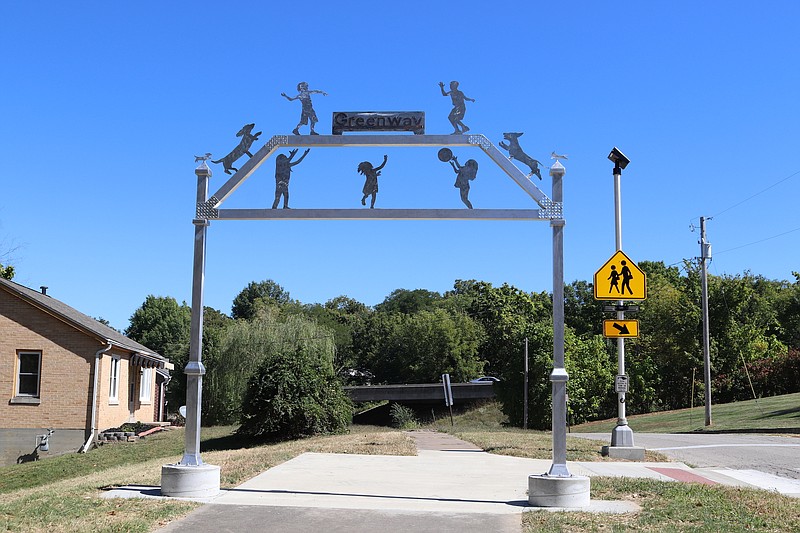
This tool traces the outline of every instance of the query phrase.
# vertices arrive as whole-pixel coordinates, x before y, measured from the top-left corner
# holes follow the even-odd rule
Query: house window
[[[120,364],[120,360],[118,356],[112,356],[111,361],[110,376],[109,403],[118,403],[119,384]]]
[[[41,351],[20,351],[18,354],[18,366],[16,390],[16,396],[34,397],[38,398],[39,394],[41,359]]]
[[[142,368],[140,374],[140,384],[139,391],[140,389],[139,400],[142,402],[150,402],[152,394],[153,368]]]

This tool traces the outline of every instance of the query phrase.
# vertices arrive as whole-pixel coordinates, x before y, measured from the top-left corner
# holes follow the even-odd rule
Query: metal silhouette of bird
[[[552,153],[551,151],[551,158],[554,159],[559,160],[563,159],[564,160],[568,160],[568,156],[566,155],[561,155],[557,154],[553,151]]]
[[[205,155],[203,156],[194,156],[195,158],[195,162],[205,161],[209,159],[213,155],[210,153],[205,153]]]

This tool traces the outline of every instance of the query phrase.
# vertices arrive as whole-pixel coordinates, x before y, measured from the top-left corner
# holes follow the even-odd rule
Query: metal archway
[[[205,264],[207,230],[211,220],[272,220],[276,219],[325,220],[405,219],[410,220],[462,220],[549,221],[552,231],[554,346],[553,344],[552,401],[553,462],[547,475],[556,478],[570,477],[566,462],[566,384],[568,377],[564,363],[564,317],[563,230],[565,223],[562,212],[563,194],[562,179],[566,171],[558,160],[551,168],[552,199],[545,194],[482,134],[466,135],[361,135],[357,136],[327,135],[274,136],[209,198],[208,187],[212,173],[204,160],[195,170],[197,178],[197,207],[195,220],[191,332],[189,361],[184,371],[187,377],[185,448],[181,461],[176,465],[167,465],[189,480],[196,469],[200,483],[208,483],[208,476],[200,454],[200,433],[202,380],[205,370],[201,360]],[[539,209],[244,209],[222,209],[221,205],[274,151],[283,146],[288,147],[479,147],[516,183],[538,204]],[[166,474],[162,468],[162,494],[165,494]],[[216,491],[219,491],[219,473],[217,469]]]

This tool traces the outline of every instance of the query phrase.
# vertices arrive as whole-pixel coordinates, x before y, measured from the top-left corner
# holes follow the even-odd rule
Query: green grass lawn
[[[135,444],[119,443],[100,447],[85,454],[70,454],[31,463],[0,468],[0,531],[49,532],[150,532],[188,513],[199,504],[175,500],[105,499],[100,497],[105,487],[124,485],[159,485],[161,464],[178,462],[183,452],[184,432],[180,429],[155,435]],[[758,490],[647,480],[592,478],[592,498],[636,501],[643,511],[621,515],[597,515],[581,512],[560,513],[534,512],[524,514],[521,531],[710,531],[800,531],[800,500]],[[354,425],[348,435],[324,436],[281,443],[259,444],[236,436],[233,427],[202,428],[203,460],[221,466],[222,487],[233,487],[270,468],[306,452],[408,455],[416,453],[411,439],[402,431]],[[452,428],[448,418],[429,428],[446,430],[491,452],[538,458],[552,457],[550,433],[506,428],[497,404],[488,404],[457,417]],[[731,406],[714,406],[720,425],[726,420],[748,420],[747,427],[774,427],[776,420],[788,427],[797,422],[800,394],[760,401],[755,416],[745,402]],[[568,439],[569,460],[602,460],[596,444],[578,439]],[[648,431],[664,431],[668,423],[662,422]],[[662,413],[678,420],[677,413]]]
[[[552,459],[552,433],[547,431],[527,430],[506,426],[507,419],[502,413],[499,403],[491,402],[453,417],[452,426],[449,418],[443,418],[427,427],[452,434],[461,439],[475,444],[490,453],[537,459]],[[607,442],[571,437],[567,435],[567,457],[569,461],[616,461],[601,455],[601,449]],[[668,462],[669,458],[656,452],[645,451],[645,461]]]
[[[700,431],[761,431],[770,430],[800,433],[800,393],[786,395],[718,405],[711,404],[712,425],[708,427],[704,426],[705,418],[703,406],[687,409],[638,415],[628,413],[628,423],[635,432],[660,433],[674,433]],[[572,432],[591,432],[610,433],[616,424],[616,419],[580,424],[571,428]]]

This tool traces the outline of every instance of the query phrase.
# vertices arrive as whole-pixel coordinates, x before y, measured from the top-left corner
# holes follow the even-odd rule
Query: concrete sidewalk
[[[448,435],[431,432],[419,432],[414,436],[419,448],[418,456],[383,456],[307,453],[270,469],[235,488],[222,491],[220,495],[206,501],[207,505],[159,531],[196,533],[227,531],[243,531],[256,527],[260,530],[288,532],[329,531],[372,531],[378,528],[384,533],[416,531],[501,532],[520,533],[522,511],[535,510],[527,502],[528,475],[547,473],[552,461],[492,455]],[[568,462],[572,475],[641,477],[670,481],[718,482],[743,485],[741,481],[718,475],[700,475],[682,463]],[[581,510],[599,512],[636,512],[638,508],[635,503],[593,501],[590,507]],[[109,491],[107,497],[145,497],[158,495],[158,488],[128,487]]]

